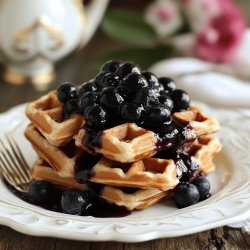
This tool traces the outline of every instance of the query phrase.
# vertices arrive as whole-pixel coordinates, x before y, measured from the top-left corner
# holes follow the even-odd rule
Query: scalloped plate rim
[[[0,213],[0,224],[8,226],[19,232],[35,236],[52,237],[56,237],[66,239],[77,240],[100,241],[107,241],[130,242],[141,242],[150,240],[155,239],[167,237],[176,237],[190,234],[199,232],[210,229],[215,227],[222,226],[232,223],[238,222],[248,218],[250,215],[250,210],[246,209],[245,211],[241,211],[240,215],[229,216],[223,217],[223,216],[215,221],[207,222],[204,224],[197,225],[193,227],[179,230],[180,231],[175,230],[166,233],[166,231],[157,230],[157,228],[150,232],[138,232],[133,234],[125,233],[117,233],[113,232],[105,233],[88,233],[84,234],[81,230],[72,232],[71,234],[66,230],[53,230],[55,229],[48,230],[48,228],[39,228],[35,226],[31,225],[26,225],[22,223],[15,217],[11,219],[4,217]],[[10,109],[4,113],[0,114],[0,120],[5,117],[9,117],[11,120],[11,115],[17,113],[21,111],[20,117],[24,116],[23,114],[25,103],[17,106]],[[41,209],[35,206],[31,206],[31,210],[35,213],[40,212],[34,210]],[[127,220],[125,216],[124,221],[130,221],[135,222],[134,218],[128,219]],[[95,223],[95,222],[88,220],[87,219],[86,223]],[[42,217],[46,214],[42,208]],[[74,220],[67,219],[73,222],[77,220],[74,215]],[[116,222],[112,221],[113,224],[118,224],[121,222]],[[55,215],[59,213],[52,212],[51,214],[57,216]],[[0,186],[2,186],[4,182],[0,181]],[[103,222],[107,223],[108,219],[105,219]],[[61,214],[56,218],[62,218]],[[224,111],[227,112],[236,113],[231,111]],[[101,223],[100,219],[98,223],[99,224]],[[111,220],[116,218],[110,218]],[[214,111],[215,113],[219,111]],[[249,194],[248,199],[250,198]],[[83,222],[83,219],[80,221]]]

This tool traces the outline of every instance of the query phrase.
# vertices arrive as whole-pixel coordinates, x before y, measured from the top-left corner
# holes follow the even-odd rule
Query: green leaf
[[[158,61],[166,58],[170,56],[173,51],[173,48],[169,46],[165,46],[161,45],[156,47],[150,48],[142,48],[140,47],[136,48],[132,48],[115,51],[108,54],[101,58],[95,63],[94,67],[96,71],[98,71],[102,64],[107,61],[110,60],[114,60],[131,61],[139,65],[141,68],[146,69],[150,67],[153,64]]]
[[[101,27],[102,29],[109,37],[126,42],[140,44],[147,44],[152,43],[158,38],[154,30],[150,25],[145,22],[142,16],[134,12],[126,10],[114,9],[107,12],[102,22]]]

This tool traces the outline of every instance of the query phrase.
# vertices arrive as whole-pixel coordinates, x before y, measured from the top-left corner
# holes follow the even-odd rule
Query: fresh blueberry
[[[100,104],[102,105],[109,110],[118,111],[118,107],[124,102],[124,97],[118,92],[116,88],[112,87],[107,87],[109,88],[104,88],[106,89],[102,91],[100,100]]]
[[[179,89],[177,89],[173,91],[170,96],[172,98],[174,105],[174,112],[182,111],[183,110],[187,110],[189,108],[190,104],[190,98],[187,92],[183,90]]]
[[[118,76],[113,73],[108,73],[104,75],[102,79],[101,84],[102,87],[106,87],[115,86],[115,87],[119,85],[120,81],[120,80],[119,76]]]
[[[58,85],[57,92],[57,96],[59,101],[65,103],[70,99],[74,99],[78,97],[78,93],[77,89],[75,85],[70,83],[64,83],[59,86]]]
[[[63,193],[63,194],[61,198],[61,205],[63,212],[68,214],[79,215],[84,213],[90,208],[91,204],[89,197],[85,193],[80,191],[80,190],[71,189]]]
[[[76,181],[79,183],[83,184],[88,182],[89,178],[89,171],[85,169],[78,171],[75,176]]]
[[[107,73],[107,72],[102,71],[98,73],[95,78],[95,81],[98,87],[100,86],[101,87],[102,80],[103,78]]]
[[[128,75],[124,78],[124,80],[120,83],[120,87],[124,90],[126,94],[132,94],[141,89],[148,86],[148,84],[145,78],[141,75],[137,73],[132,73]]]
[[[167,106],[171,111],[173,108],[173,102],[171,98],[169,96],[165,95],[160,95],[158,98],[159,102],[164,105]]]
[[[129,122],[134,122],[138,121],[141,117],[142,116],[143,108],[134,103],[125,103],[121,108],[121,116],[124,121]]]
[[[78,99],[71,99],[69,100],[68,100],[64,107],[64,117],[67,118],[74,114],[79,113],[78,103]]]
[[[156,76],[151,72],[147,71],[143,71],[141,74],[144,76],[148,83],[148,86],[151,87],[151,88],[159,85],[158,82],[158,80]]]
[[[84,113],[86,108],[95,104],[98,103],[99,99],[99,93],[88,92],[84,94],[78,99],[78,104],[79,110],[83,115]]]
[[[168,140],[172,142],[173,143],[175,143],[179,134],[179,131],[178,130],[173,123],[169,123],[171,124],[165,126],[161,129],[159,133],[159,137],[163,139],[164,140]]]
[[[122,64],[117,68],[116,72],[116,76],[117,74],[121,79],[132,73],[138,73],[139,75],[140,71],[140,68],[134,64],[132,63],[127,62]]]
[[[107,121],[107,113],[104,109],[104,108],[97,104],[95,104],[92,106],[87,107],[84,113],[84,117],[86,121],[86,122],[89,127],[100,128],[104,127]]]
[[[114,73],[121,64],[122,63],[121,61],[111,60],[109,61],[108,61],[104,64],[102,65],[101,70],[101,71],[108,72],[106,73],[112,72]]]
[[[54,188],[52,184],[46,181],[40,180],[39,181],[35,181],[30,184],[28,191],[28,196],[30,200],[36,204],[44,204],[50,201],[52,197]]]
[[[181,183],[176,186],[174,193],[174,199],[178,208],[182,208],[187,207],[191,205],[193,205],[197,203],[199,199],[199,192],[196,186],[192,184],[188,183]]]
[[[163,85],[159,83],[157,87],[156,85],[155,88],[154,88],[157,94],[160,95],[161,92],[165,90],[164,89]]]
[[[98,88],[95,81],[93,80],[90,81],[85,83],[84,83],[80,86],[79,93],[79,97],[88,92],[97,92],[98,90]]]
[[[165,77],[161,77],[158,79],[159,83],[163,85],[164,91],[165,93],[169,93],[175,90],[176,88],[176,86],[174,82],[171,78]]]
[[[182,182],[189,182],[198,175],[199,171],[199,165],[197,161],[194,158],[187,156],[182,155],[181,159],[180,160],[176,162],[177,168],[178,169],[182,172],[181,176],[178,176]]]
[[[200,196],[200,200],[204,200],[204,199],[208,198],[210,189],[210,183],[207,178],[204,177],[204,176],[200,176],[196,178],[192,183],[193,184],[196,186],[199,191]]]
[[[143,105],[145,109],[150,106],[153,101],[157,99],[156,97],[156,93],[155,92],[152,88],[148,87],[144,87],[144,88],[138,90],[135,97],[135,102],[140,105]]]
[[[148,109],[146,114],[145,117],[145,125],[148,127],[162,127],[165,123],[165,125],[170,124],[171,120],[171,113],[169,109],[163,105],[156,105],[158,106],[153,106]]]

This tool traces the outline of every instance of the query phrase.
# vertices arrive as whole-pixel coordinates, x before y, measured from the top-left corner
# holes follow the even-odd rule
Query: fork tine
[[[13,178],[13,179],[17,179],[21,182],[20,176],[17,170],[13,165],[13,161],[14,162],[10,153],[9,154],[9,150],[5,147],[4,143],[0,138],[0,143],[2,147],[1,154],[0,154],[2,161],[2,162],[5,166],[6,172],[8,171],[8,173],[12,174]]]
[[[24,157],[23,156],[19,147],[15,141],[10,134],[6,133],[5,135],[7,140],[8,141],[13,153],[14,154],[17,161],[18,161],[17,168],[22,171],[20,171],[20,172],[26,181],[27,182],[29,182],[31,180],[31,176],[29,170],[28,172],[29,167]]]
[[[14,178],[13,177],[13,173],[10,172],[8,168],[7,168],[5,164],[2,160],[2,157],[0,152],[0,167],[2,174],[4,177],[8,182],[9,183],[13,185],[17,185],[17,184]]]

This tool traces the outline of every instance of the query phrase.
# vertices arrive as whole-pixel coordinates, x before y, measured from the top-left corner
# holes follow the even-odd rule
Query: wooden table
[[[0,250],[7,249],[17,249],[24,250],[33,249],[40,250],[49,249],[57,250],[79,249],[83,250],[92,249],[104,250],[121,249],[127,250],[132,249],[156,249],[160,250],[171,249],[243,249],[250,249],[250,241],[249,237],[245,235],[238,229],[234,229],[227,227],[223,227],[192,235],[183,237],[163,239],[156,240],[143,243],[134,244],[107,242],[94,243],[90,242],[80,242],[51,238],[33,237],[24,235],[4,226],[0,226]],[[101,55],[105,53],[109,50],[125,46],[126,45],[112,41],[107,38],[99,31],[88,45],[82,50],[74,53],[56,65],[57,76],[54,82],[50,85],[48,90],[43,92],[37,92],[33,87],[28,85],[19,87],[6,84],[1,81],[0,88],[0,113],[14,106],[37,98],[47,91],[56,87],[60,83],[67,81],[71,81],[75,83],[81,83],[91,78],[94,73],[92,67],[94,61]],[[131,6],[132,0],[121,3],[113,2],[112,6],[116,5]],[[138,8],[146,4],[144,0],[139,0],[136,6]]]

